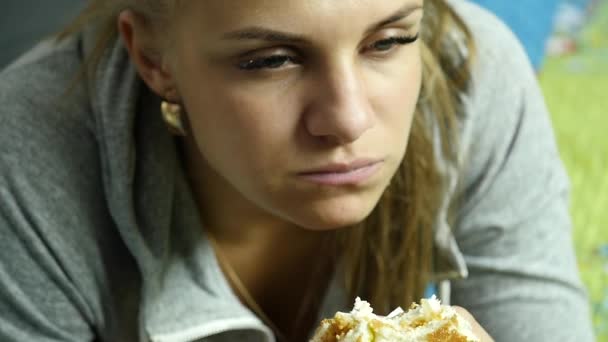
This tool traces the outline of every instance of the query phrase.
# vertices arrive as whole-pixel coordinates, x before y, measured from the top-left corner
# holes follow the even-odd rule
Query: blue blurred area
[[[573,24],[582,24],[588,14],[589,9],[593,3],[597,4],[601,0],[483,0],[472,0],[495,14],[507,24],[523,44],[534,68],[538,71],[542,66],[546,51],[547,43],[557,24],[562,31],[565,25],[571,30],[580,30]]]
[[[530,58],[532,64],[537,71],[541,67],[545,54],[545,45],[553,30],[553,21],[557,11],[558,7],[562,0],[472,0],[491,11],[503,20],[514,32],[523,44]],[[587,0],[575,0],[584,4]]]
[[[439,295],[437,285],[434,283],[429,283],[426,288],[424,293],[423,298],[431,298],[433,295],[437,296]]]
[[[35,0],[1,0],[0,21],[0,70],[43,38],[57,31],[71,19],[75,17],[79,10],[86,4],[86,0],[47,0],[43,1]]]

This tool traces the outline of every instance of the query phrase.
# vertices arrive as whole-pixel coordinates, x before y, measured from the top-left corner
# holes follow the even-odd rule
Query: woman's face
[[[389,183],[404,155],[421,83],[420,43],[416,40],[422,17],[422,0],[217,0],[189,2],[180,14],[175,32],[173,74],[181,100],[187,110],[193,145],[198,149],[199,165],[194,176],[203,178],[207,197],[221,201],[219,205],[246,207],[252,212],[310,229],[332,229],[360,222],[371,212]]]

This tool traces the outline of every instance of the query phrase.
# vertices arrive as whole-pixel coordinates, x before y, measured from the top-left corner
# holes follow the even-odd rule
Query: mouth
[[[381,168],[384,162],[382,159],[360,159],[355,161],[346,163],[333,163],[321,167],[298,173],[299,177],[307,181],[320,185],[338,186],[349,185],[361,185],[373,177]]]

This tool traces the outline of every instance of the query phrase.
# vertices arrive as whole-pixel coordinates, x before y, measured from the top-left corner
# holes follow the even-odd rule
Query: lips
[[[375,174],[379,171],[383,163],[382,159],[360,159],[352,162],[344,163],[334,163],[323,166],[302,172],[298,174],[304,180],[321,185],[331,185],[335,186],[344,185],[358,185],[363,183],[370,179]]]

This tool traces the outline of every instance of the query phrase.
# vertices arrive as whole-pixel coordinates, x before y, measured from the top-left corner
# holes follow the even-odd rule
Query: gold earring
[[[170,132],[175,135],[182,136],[186,136],[186,129],[185,131],[182,115],[182,109],[180,105],[162,101],[161,106],[161,110],[163,118]]]

